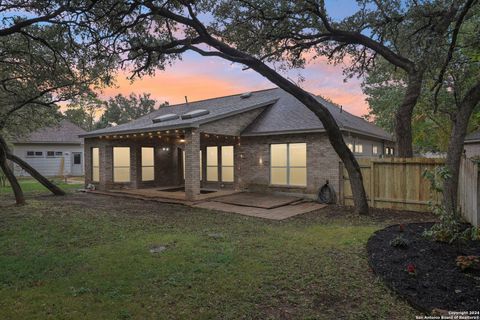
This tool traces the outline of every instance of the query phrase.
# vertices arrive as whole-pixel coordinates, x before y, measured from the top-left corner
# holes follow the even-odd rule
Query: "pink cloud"
[[[151,93],[154,98],[160,101],[167,101],[172,104],[185,102],[185,96],[192,101],[251,91],[274,87],[270,82],[252,70],[243,71],[242,67],[217,58],[205,58],[190,54],[164,71],[159,71],[153,76],[144,77],[131,82],[127,78],[128,74],[124,72],[120,73],[117,79],[117,87],[105,88],[100,95],[105,98],[121,93],[125,95],[132,93]],[[360,87],[360,82],[356,79],[352,79],[345,83],[341,66],[334,66],[327,63],[323,57],[309,62],[304,70],[292,70],[287,73],[288,77],[294,80],[298,74],[302,75],[306,81],[299,83],[302,87],[313,93],[322,95],[343,106],[347,111],[360,116],[367,113],[367,104]]]

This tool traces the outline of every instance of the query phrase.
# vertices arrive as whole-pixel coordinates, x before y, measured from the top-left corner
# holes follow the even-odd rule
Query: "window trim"
[[[363,144],[357,143],[359,144],[355,143],[354,147],[355,153],[359,154],[363,154]],[[357,147],[359,147],[358,149],[362,149],[359,151],[357,149]]]
[[[99,183],[100,181],[100,148],[98,147],[92,147],[91,150],[91,176],[92,182],[96,182]],[[98,164],[96,167],[94,164],[94,150],[97,149],[98,155]],[[98,170],[98,181],[94,179],[95,175],[93,171]],[[113,153],[113,150],[112,151]]]
[[[372,145],[372,154],[374,155],[378,155],[378,146],[376,145]]]
[[[270,162],[269,169],[269,185],[273,187],[278,187],[301,188],[307,188],[308,184],[308,143],[304,142],[291,142],[287,143],[269,143],[269,158]],[[301,166],[290,166],[290,144],[305,144],[305,167]],[[286,166],[272,166],[272,152],[271,145],[287,145],[286,155],[287,159]],[[305,185],[294,185],[290,184],[290,169],[292,168],[303,169],[304,167],[306,176],[305,179]],[[272,168],[286,168],[287,172],[286,171],[287,184],[272,184]]]
[[[207,146],[205,150],[206,150],[206,166],[205,164],[206,170],[206,181],[209,182],[218,182],[222,181],[219,179],[221,178],[219,174],[219,166],[218,155],[219,157],[218,148],[219,150],[218,146]],[[216,154],[217,156],[216,165],[209,165],[208,163],[209,157],[208,148],[216,148]],[[216,168],[217,174],[217,176],[216,180],[210,180],[208,176],[209,168]]]
[[[221,159],[219,167],[220,169],[220,177],[219,181],[226,183],[234,183],[235,181],[235,147],[232,145],[223,145],[221,146],[220,147],[220,151]],[[232,165],[224,165],[223,156],[223,148],[224,148],[227,147],[232,148],[232,158],[233,162]],[[225,181],[223,177],[223,168],[232,168],[233,172],[233,180],[229,181]]]
[[[141,153],[141,181],[144,182],[150,182],[155,181],[156,176],[155,175],[155,147],[151,147],[147,146],[147,147],[142,146],[140,151]],[[143,153],[143,149],[152,149],[153,155],[153,163],[150,165],[144,165]],[[144,178],[143,169],[146,168],[153,168],[153,178],[151,179],[145,180]]]
[[[132,151],[130,146],[113,146],[112,149],[112,177],[113,183],[127,184],[132,182],[132,178],[131,176],[132,172],[131,167],[131,153]],[[115,166],[115,148],[124,148],[129,149],[129,166]],[[115,169],[118,168],[128,168],[129,172],[129,177],[128,181],[115,181]]]

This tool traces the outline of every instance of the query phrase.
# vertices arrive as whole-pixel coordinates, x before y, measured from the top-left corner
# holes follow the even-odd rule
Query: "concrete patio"
[[[180,204],[193,207],[238,214],[255,217],[273,220],[282,220],[302,214],[321,209],[327,206],[310,200],[286,195],[244,192],[229,190],[204,190],[208,192],[199,194],[195,201],[187,200],[184,190],[172,191],[173,187],[169,188],[128,189],[105,191],[89,191],[93,193],[107,195],[116,197],[129,198],[166,203]]]

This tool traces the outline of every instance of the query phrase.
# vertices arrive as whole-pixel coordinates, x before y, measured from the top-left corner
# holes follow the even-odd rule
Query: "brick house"
[[[95,131],[82,135],[85,139],[86,184],[93,183],[100,190],[124,188],[156,188],[183,187],[186,199],[193,200],[205,189],[231,189],[255,191],[276,191],[308,195],[316,194],[327,179],[337,191],[339,184],[339,159],[329,142],[322,124],[314,114],[291,95],[278,88],[253,92],[164,107],[129,123]],[[393,141],[391,136],[378,127],[345,111],[340,107],[317,97],[330,111],[337,121],[349,146],[357,156],[379,157],[393,154]]]

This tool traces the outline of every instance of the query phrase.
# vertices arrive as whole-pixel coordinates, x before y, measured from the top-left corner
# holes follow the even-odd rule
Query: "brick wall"
[[[240,163],[238,187],[244,189],[255,190],[282,191],[295,193],[316,194],[318,190],[328,179],[333,187],[338,191],[339,181],[339,159],[329,142],[325,134],[311,134],[280,135],[276,136],[248,137],[242,137],[238,148],[240,152],[236,157]],[[287,187],[270,186],[270,143],[307,143],[307,187]]]

